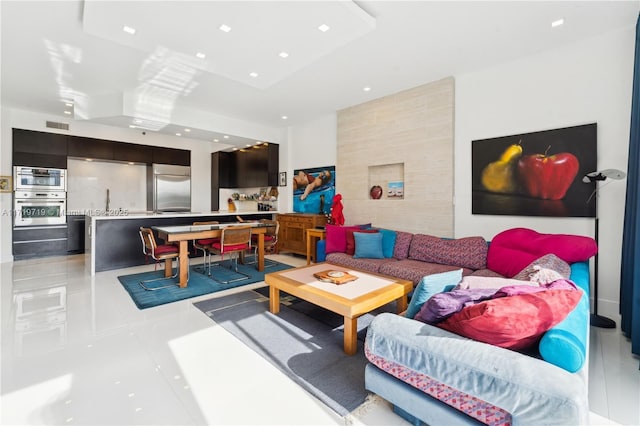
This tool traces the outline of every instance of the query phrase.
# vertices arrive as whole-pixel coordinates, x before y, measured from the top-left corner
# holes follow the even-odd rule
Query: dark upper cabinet
[[[191,151],[171,148],[159,147],[152,147],[152,163],[161,164],[168,164],[177,165],[190,166],[190,157]]]
[[[67,143],[68,135],[18,129],[13,129],[13,152],[38,153],[45,153],[53,155],[58,155],[67,156]]]
[[[68,154],[70,157],[91,158],[95,159],[112,160],[114,159],[114,144],[112,141],[106,140],[74,136],[70,136],[68,143]]]
[[[140,163],[152,163],[153,159],[153,147],[146,145],[142,145],[120,142],[114,142],[114,152],[113,159],[119,161],[124,161]]]
[[[67,166],[67,135],[19,129],[13,129],[12,139],[13,145],[13,165],[59,168],[65,169]]]
[[[237,171],[237,163],[236,165],[237,158],[235,152],[224,152],[220,151],[212,154],[212,170],[211,174],[212,178],[212,192],[215,183],[216,190],[217,192],[217,188],[234,188],[238,187],[236,169]]]
[[[268,144],[268,157],[267,182],[267,186],[279,186],[279,144]]]
[[[212,154],[212,196],[217,192],[218,188],[249,188],[269,186],[278,186],[279,154],[279,144],[268,144],[253,148],[248,148],[232,152],[216,152]]]

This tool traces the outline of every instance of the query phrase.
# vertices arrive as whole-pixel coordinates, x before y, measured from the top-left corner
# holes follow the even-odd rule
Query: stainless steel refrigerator
[[[147,175],[147,209],[156,212],[186,212],[191,211],[191,191],[190,166],[183,166],[159,164],[154,164],[148,168]]]

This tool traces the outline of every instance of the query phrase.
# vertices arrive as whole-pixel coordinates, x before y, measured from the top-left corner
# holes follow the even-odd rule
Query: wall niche
[[[396,163],[392,164],[388,164],[369,166],[368,170],[369,182],[369,198],[376,199],[401,200],[404,198],[404,163]],[[377,192],[375,187],[380,187],[381,191],[380,197]]]

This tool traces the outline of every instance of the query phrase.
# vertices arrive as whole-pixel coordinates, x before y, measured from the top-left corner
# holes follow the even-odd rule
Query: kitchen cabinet
[[[113,142],[114,146],[113,159],[117,161],[122,161],[140,163],[152,163],[152,154],[153,148],[152,146],[135,144],[122,142]]]
[[[13,230],[13,251],[14,259],[18,260],[53,255],[67,255],[67,224],[62,225],[57,225],[30,227],[15,227]]]
[[[279,162],[279,144],[267,144],[231,152],[218,151],[212,154],[212,193],[221,188],[250,188],[272,186],[278,186]]]
[[[306,230],[308,229],[326,225],[327,218],[323,215],[315,214],[291,213],[285,214],[278,214],[276,219],[280,225],[277,248],[278,252],[290,252],[306,256],[307,252],[307,234]]]
[[[67,215],[67,253],[83,253],[85,250],[85,215]]]
[[[114,144],[112,141],[85,137],[70,136],[68,143],[68,156],[72,157],[108,160],[114,160]]]
[[[13,165],[59,168],[63,169],[67,169],[67,135],[19,129],[14,128],[12,133],[13,151]]]
[[[233,167],[229,165],[233,160],[233,153],[220,151],[212,153],[211,158],[211,210],[216,211],[220,210],[219,188],[234,188],[236,187],[233,181],[231,180]]]
[[[161,147],[157,147],[153,146],[152,149],[152,163],[157,164],[166,164],[177,165],[190,166],[190,157],[191,151],[171,148]]]

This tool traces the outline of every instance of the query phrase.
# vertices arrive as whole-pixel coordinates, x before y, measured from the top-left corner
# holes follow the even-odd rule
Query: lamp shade
[[[588,183],[596,181],[603,181],[609,178],[616,180],[624,179],[626,175],[623,171],[615,169],[606,169],[601,171],[596,171],[588,173],[584,176],[582,180],[584,183]]]

